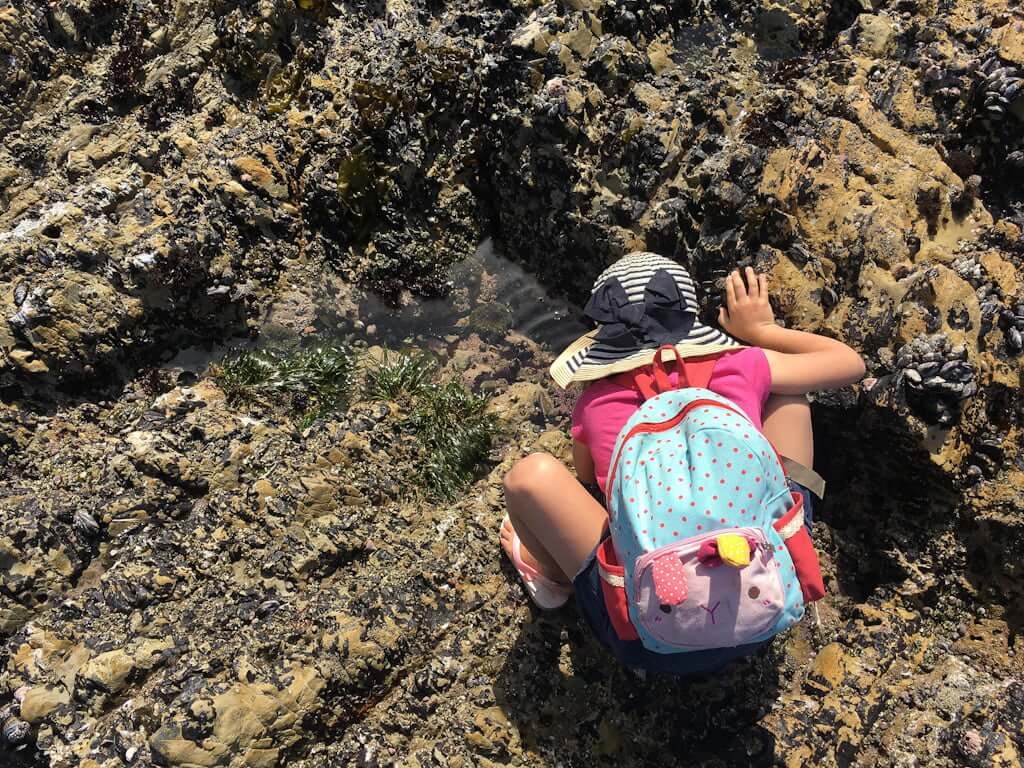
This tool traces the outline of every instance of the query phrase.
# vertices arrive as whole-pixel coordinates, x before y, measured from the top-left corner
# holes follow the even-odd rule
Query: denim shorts
[[[727,648],[668,654],[656,653],[645,648],[640,640],[621,640],[612,625],[605,603],[596,556],[592,556],[573,581],[577,605],[584,619],[599,641],[626,667],[649,675],[686,677],[712,674],[734,660],[751,654],[769,644],[771,640]],[[804,523],[810,532],[813,515],[812,494],[805,487],[791,480],[789,487],[803,497]]]

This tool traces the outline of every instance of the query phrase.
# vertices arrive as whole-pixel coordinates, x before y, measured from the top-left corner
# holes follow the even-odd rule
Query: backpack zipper
[[[768,550],[769,544],[767,537],[762,529],[748,526],[726,529],[720,529],[697,535],[676,543],[647,552],[639,556],[635,561],[633,577],[635,583],[634,590],[638,591],[640,578],[645,568],[657,557],[672,553],[681,553],[695,548],[699,551],[699,545],[708,540],[716,538],[726,532],[733,534],[752,537],[757,540],[760,549]]]

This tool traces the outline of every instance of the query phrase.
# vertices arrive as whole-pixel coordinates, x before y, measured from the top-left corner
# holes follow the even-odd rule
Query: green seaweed
[[[470,327],[477,331],[490,336],[502,336],[508,332],[512,326],[514,320],[512,310],[508,305],[498,302],[486,302],[480,304],[471,311],[468,317],[468,323]]]
[[[283,408],[301,423],[309,424],[316,418],[344,408],[349,402],[356,369],[356,358],[348,346],[334,341],[309,348],[289,351],[265,350],[247,350],[227,359],[214,369],[214,376],[232,403],[259,402]]]
[[[376,400],[410,400],[426,393],[431,386],[430,379],[436,368],[435,361],[427,353],[404,354],[392,354],[386,351],[381,359],[367,364],[366,371],[365,393],[368,398]]]
[[[394,84],[389,85],[369,80],[356,80],[351,87],[352,98],[362,121],[373,132],[386,129],[397,112],[409,112],[413,105],[407,97],[403,97],[403,88]]]
[[[371,153],[364,149],[360,149],[342,158],[338,167],[336,186],[337,198],[350,215],[350,234],[352,241],[365,243],[370,237],[379,220],[386,188],[378,175],[378,167]]]
[[[331,0],[295,0],[296,5],[304,12],[304,15],[320,23],[326,23],[331,16],[335,15],[337,9],[333,7]]]
[[[364,389],[367,399],[405,402],[408,415],[401,417],[405,430],[413,436],[419,453],[424,454],[418,479],[429,495],[451,501],[471,483],[487,463],[498,424],[495,415],[486,412],[487,398],[472,393],[460,381],[432,382],[437,366],[427,353],[387,354],[379,361],[368,364]],[[350,403],[357,366],[355,356],[348,346],[333,342],[306,349],[280,350],[247,350],[232,356],[213,369],[213,375],[232,403],[257,403],[287,412],[300,432],[317,420],[343,410]]]
[[[297,432],[303,432],[311,426],[316,420],[330,415],[330,409],[316,408],[311,408],[294,418],[293,423]]]
[[[421,480],[434,495],[445,500],[452,500],[474,480],[477,473],[487,461],[497,429],[497,418],[486,412],[487,398],[472,394],[461,382],[452,381],[429,387],[419,397],[410,418],[410,423],[418,439],[429,455],[421,471]]]
[[[417,60],[425,62],[433,82],[447,84],[458,79],[461,73],[466,70],[468,59],[465,52],[451,46],[439,45],[425,45],[422,44],[418,46]]]
[[[411,409],[404,425],[414,436],[426,459],[422,462],[418,480],[432,496],[451,501],[470,484],[487,461],[497,429],[497,419],[486,411],[488,398],[474,394],[458,381],[436,383],[431,381],[436,371],[436,363],[428,353],[420,352],[394,354],[387,351],[381,359],[367,364],[364,390],[366,398],[403,403]]]
[[[434,45],[420,41],[415,48],[406,53],[394,69],[377,75],[370,79],[358,79],[352,83],[350,93],[364,128],[372,134],[377,134],[387,129],[396,118],[410,116],[427,108],[431,114],[457,99],[458,90],[455,86],[470,68],[470,60],[466,52],[450,46]]]
[[[358,151],[343,158],[339,164],[336,189],[339,199],[351,209],[355,208],[368,197],[375,197],[375,183],[374,164],[371,158],[363,151]]]
[[[305,78],[300,68],[295,66],[288,66],[267,78],[262,85],[262,94],[267,114],[278,114],[286,111],[300,94]]]

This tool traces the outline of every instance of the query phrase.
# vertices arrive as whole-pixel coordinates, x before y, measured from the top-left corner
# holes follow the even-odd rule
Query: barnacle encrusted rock
[[[1022,620],[1024,260],[1024,16],[1006,0],[856,3],[825,0],[522,3],[334,3],[310,0],[140,2],[27,0],[0,6],[0,609],[0,764],[20,766],[417,766],[625,764],[988,766],[1020,764],[1024,690],[1018,637]],[[615,667],[571,611],[534,614],[497,546],[502,473],[532,449],[572,458],[566,427],[573,400],[545,377],[553,349],[578,335],[559,299],[582,300],[605,265],[632,249],[651,249],[685,262],[700,286],[704,320],[715,320],[723,276],[739,264],[768,271],[779,322],[849,341],[868,363],[864,384],[814,396],[818,467],[829,480],[829,498],[815,508],[815,531],[830,592],[819,611],[771,649],[704,681],[649,684]],[[300,422],[273,403],[235,400],[204,366],[235,344],[303,346],[342,334],[371,352],[412,347],[436,357],[440,373],[486,394],[503,427],[488,470],[449,504],[415,484],[437,461],[410,433],[409,401],[374,402],[360,389],[349,406]],[[476,247],[489,234],[515,267]]]

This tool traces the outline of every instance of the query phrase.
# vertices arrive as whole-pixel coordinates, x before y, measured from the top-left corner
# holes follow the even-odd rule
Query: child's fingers
[[[734,307],[737,299],[736,294],[735,287],[733,283],[733,275],[731,274],[725,279],[725,285],[727,304],[730,308]]]
[[[752,267],[748,266],[745,269],[745,274],[748,294],[752,299],[756,299],[760,296],[759,284],[756,273]]]
[[[768,294],[768,279],[766,274],[762,273],[757,276],[760,293],[762,297],[767,298]]]
[[[726,308],[724,306],[719,308],[718,319],[719,325],[724,327],[728,324],[729,318]]]
[[[736,298],[741,299],[746,298],[747,294],[747,291],[742,278],[738,270],[735,270],[730,276]]]

